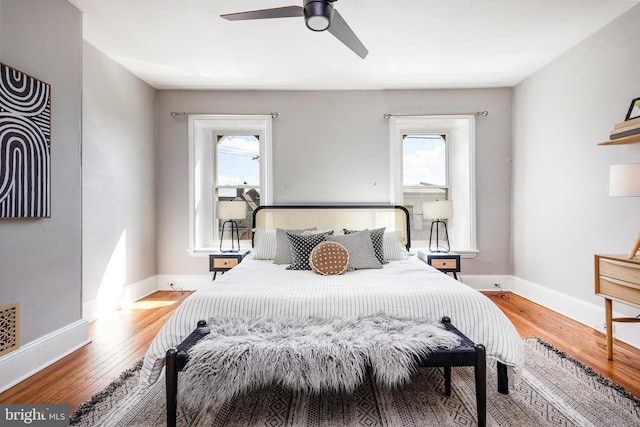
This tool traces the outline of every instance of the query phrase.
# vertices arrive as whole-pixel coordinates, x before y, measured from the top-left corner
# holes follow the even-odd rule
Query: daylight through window
[[[242,201],[246,203],[246,218],[237,219],[241,240],[249,241],[253,211],[260,205],[271,204],[271,116],[205,116],[190,116],[190,242],[191,250],[205,252],[219,247],[221,227],[224,220],[217,218],[216,209],[218,201]]]
[[[451,200],[453,204],[453,218],[446,219],[451,250],[471,256],[477,254],[475,231],[475,181],[474,166],[475,116],[399,116],[390,118],[390,141],[391,199],[392,203],[406,207],[412,216],[410,220],[412,248],[423,249],[428,247],[432,219],[423,217],[422,202],[430,200]]]

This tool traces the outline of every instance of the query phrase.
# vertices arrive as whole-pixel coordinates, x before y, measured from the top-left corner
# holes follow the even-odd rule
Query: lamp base
[[[633,248],[628,257],[628,259],[633,259],[640,248],[640,233],[639,233],[635,244]]]
[[[220,252],[227,253],[236,253],[240,251],[240,246],[238,226],[236,221],[232,220],[226,220],[223,224],[221,229],[220,240]],[[224,234],[225,227],[227,223],[231,223],[231,231],[232,237],[231,235],[232,249],[222,249],[222,245]],[[234,234],[238,245],[237,250],[235,247]]]
[[[440,220],[436,220],[432,222],[431,227],[429,241],[429,251],[433,253],[446,253],[450,252],[450,246],[447,229],[446,222]],[[447,245],[446,250],[440,250],[439,239],[439,225],[442,224],[444,228],[444,236],[446,240]],[[432,240],[434,229],[435,226],[436,235],[435,244],[435,249],[432,248]]]

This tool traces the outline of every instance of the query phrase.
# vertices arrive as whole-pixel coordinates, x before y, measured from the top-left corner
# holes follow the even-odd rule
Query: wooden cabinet
[[[209,254],[209,263],[210,271],[214,272],[213,276],[213,280],[215,280],[218,271],[219,272],[223,273],[235,267],[249,254],[250,250],[243,250],[245,251],[231,252],[218,252]]]
[[[595,255],[595,291],[596,295],[602,296],[605,300],[606,331],[607,337],[608,359],[612,361],[613,347],[612,322],[640,322],[640,318],[613,318],[612,313],[612,301],[614,301],[640,308],[640,258],[629,259],[626,255]]]

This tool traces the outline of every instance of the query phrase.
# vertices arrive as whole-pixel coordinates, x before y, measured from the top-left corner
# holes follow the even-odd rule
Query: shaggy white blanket
[[[437,348],[454,348],[459,345],[461,338],[443,328],[441,323],[433,320],[396,318],[384,315],[351,319],[329,319],[311,318],[289,319],[209,319],[210,333],[190,350],[190,359],[181,375],[179,396],[181,404],[193,409],[215,408],[242,392],[274,384],[278,384],[296,391],[319,392],[326,390],[352,392],[361,384],[369,367],[374,378],[381,384],[391,387],[405,383],[416,368],[416,357],[424,357]]]

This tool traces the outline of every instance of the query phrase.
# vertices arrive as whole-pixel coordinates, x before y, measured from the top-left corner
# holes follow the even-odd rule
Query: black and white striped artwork
[[[51,110],[50,85],[23,73],[0,62],[0,218],[18,218],[50,217]]]

